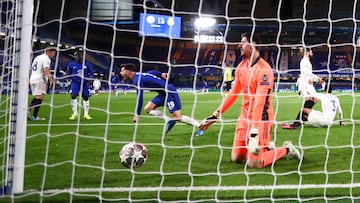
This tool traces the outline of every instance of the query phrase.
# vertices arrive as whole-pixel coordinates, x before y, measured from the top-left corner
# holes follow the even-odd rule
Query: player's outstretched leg
[[[196,134],[196,136],[202,136],[205,132],[205,130],[200,129],[200,123],[196,120],[188,116],[184,115],[183,114],[180,121],[189,125],[192,125],[198,128],[198,130]]]
[[[149,114],[156,117],[156,118],[164,120],[166,122],[171,119],[167,116],[163,114],[164,113],[159,110],[152,110],[148,112]],[[146,109],[145,110],[146,112]]]
[[[176,122],[176,120],[169,120],[166,124],[166,129],[165,133],[167,133],[175,126]]]
[[[205,132],[205,130],[198,129],[197,134],[196,132],[196,136],[202,136]]]
[[[293,124],[289,124],[283,123],[281,125],[282,129],[289,130],[296,130],[296,128]]]

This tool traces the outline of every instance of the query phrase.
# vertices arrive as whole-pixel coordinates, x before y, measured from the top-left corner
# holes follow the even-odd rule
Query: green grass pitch
[[[47,117],[47,121],[28,121],[27,132],[25,177],[24,188],[26,192],[13,197],[15,202],[70,202],[98,202],[100,197],[104,201],[111,200],[116,202],[133,200],[154,202],[159,201],[227,201],[261,200],[265,202],[271,199],[297,202],[301,199],[311,202],[324,202],[325,198],[336,201],[340,197],[339,202],[350,202],[350,195],[359,202],[360,188],[328,188],[320,187],[298,189],[290,188],[271,190],[271,186],[282,185],[304,185],[349,184],[360,182],[360,123],[360,101],[359,94],[338,94],[342,105],[347,126],[341,127],[336,124],[330,128],[314,128],[309,125],[294,131],[281,130],[280,122],[293,120],[301,106],[301,99],[294,93],[276,93],[273,98],[276,121],[273,130],[273,139],[278,147],[287,139],[300,148],[305,157],[300,166],[298,160],[281,159],[272,166],[262,169],[251,169],[242,164],[235,164],[230,161],[230,156],[235,124],[241,105],[241,97],[223,116],[223,121],[215,124],[201,137],[195,137],[196,128],[179,123],[168,134],[164,134],[164,122],[143,113],[138,126],[131,121],[135,107],[135,93],[121,94],[118,98],[112,94],[104,93],[90,98],[92,120],[69,121],[67,117],[71,116],[70,95],[47,95],[40,110],[40,116]],[[210,115],[222,101],[221,93],[201,94],[181,93],[182,105],[182,113],[200,120]],[[149,153],[148,161],[141,167],[133,171],[121,166],[118,156],[119,151],[123,145],[132,141],[145,144]],[[237,190],[205,190],[153,191],[106,191],[100,192],[100,188],[161,187],[241,186],[254,186],[265,187],[265,189]],[[99,192],[77,192],[71,195],[67,189],[99,188]],[[5,119],[1,117],[2,126],[1,131],[3,144],[7,132]],[[6,107],[6,97],[2,96],[1,109],[3,113]],[[154,93],[145,93],[144,104],[151,99]],[[8,202],[9,198],[0,198],[0,202]],[[56,192],[40,194],[40,190]],[[2,175],[5,170],[3,160]],[[314,109],[319,109],[320,105],[316,105]]]

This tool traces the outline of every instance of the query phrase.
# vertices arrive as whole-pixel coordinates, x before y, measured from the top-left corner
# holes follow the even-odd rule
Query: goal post
[[[33,40],[32,41],[33,13],[33,0],[22,0],[24,1],[19,1],[20,5],[21,17],[21,21],[20,37],[19,44],[20,42],[19,59],[19,69],[18,67],[19,75],[18,79],[19,81],[19,89],[18,102],[16,118],[16,132],[14,172],[14,176],[13,193],[18,193],[23,192],[24,178],[26,142],[26,135],[27,129],[23,126],[27,126],[28,98],[29,75],[29,71],[31,66],[32,44]]]
[[[31,66],[32,42],[32,19],[33,15],[32,11],[33,5],[33,0],[18,0],[12,2],[13,9],[9,10],[8,11],[9,18],[13,17],[13,24],[8,26],[9,29],[6,33],[12,37],[10,45],[11,47],[6,47],[5,50],[8,50],[10,64],[12,71],[12,83],[10,93],[10,103],[9,126],[7,144],[6,184],[4,183],[3,193],[7,195],[19,193],[23,192],[24,182],[25,157],[26,143],[28,98],[29,78],[29,71]]]

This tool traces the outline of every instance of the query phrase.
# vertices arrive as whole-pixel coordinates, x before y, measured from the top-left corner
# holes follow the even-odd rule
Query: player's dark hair
[[[52,46],[47,46],[45,49],[45,51],[57,51],[56,47]]]
[[[299,50],[299,52],[300,56],[304,56],[304,54],[311,51],[312,49],[309,47],[301,47]]]
[[[136,65],[132,63],[128,63],[126,64],[122,64],[121,63],[120,68],[125,68],[123,69],[131,71],[135,72],[138,71],[136,69]]]
[[[253,34],[246,32],[241,34],[241,38],[246,37],[249,43],[250,41],[250,43],[255,42],[256,44],[260,44],[261,43],[259,38],[258,34],[254,33]],[[255,46],[256,49],[259,50],[259,46]]]
[[[77,63],[82,63],[83,59],[83,51],[79,50],[76,50],[74,53],[75,59]]]
[[[74,52],[74,56],[81,56],[82,58],[83,54],[83,51],[79,50],[77,50]]]

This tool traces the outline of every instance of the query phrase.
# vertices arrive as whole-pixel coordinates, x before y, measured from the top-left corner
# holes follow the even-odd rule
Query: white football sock
[[[78,104],[77,99],[72,99],[71,102],[71,107],[74,115],[75,113],[77,116],[78,112],[77,110]]]
[[[84,99],[83,103],[84,109],[84,116],[88,115],[89,111],[89,100],[85,101]]]
[[[185,122],[184,123],[192,125],[196,127],[199,127],[200,123],[194,119],[184,115],[181,117],[181,122]]]
[[[150,115],[155,116],[155,117],[163,120],[167,122],[170,118],[162,113],[161,111],[157,110],[151,110],[149,113]]]

